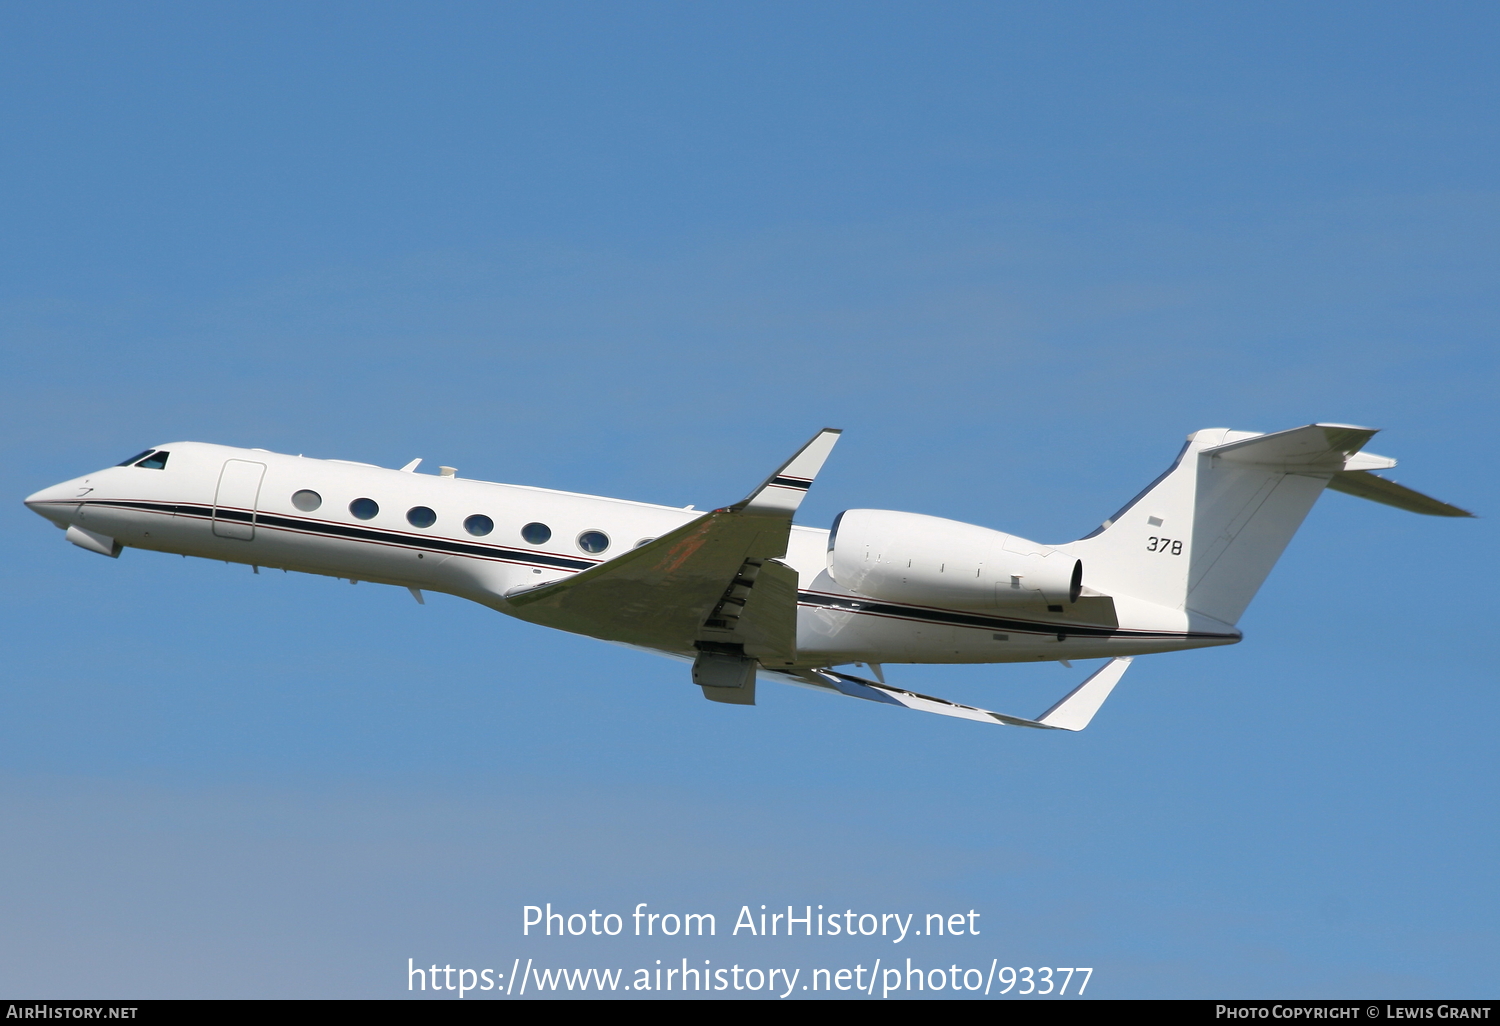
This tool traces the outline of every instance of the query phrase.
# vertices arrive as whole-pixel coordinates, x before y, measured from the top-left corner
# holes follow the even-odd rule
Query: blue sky
[[[195,439],[399,466],[418,455],[469,476],[701,507],[736,499],[821,425],[847,430],[800,518],[822,526],[844,507],[912,509],[1060,542],[1086,533],[1167,464],[1187,432],[1210,425],[1269,431],[1322,419],[1385,428],[1370,448],[1402,459],[1398,480],[1484,514],[1495,512],[1497,193],[1495,9],[1489,5],[889,4],[73,4],[0,8],[0,336],[7,584],[0,598],[0,990],[31,996],[401,996],[407,960],[485,967],[532,955],[568,965],[762,957],[743,945],[524,941],[521,905],[702,910],[808,903],[881,911],[981,910],[990,933],[922,948],[935,962],[1092,965],[1097,996],[1489,996],[1497,983],[1496,696],[1486,587],[1497,571],[1493,522],[1427,519],[1332,494],[1320,502],[1245,618],[1239,647],[1140,659],[1090,729],[1079,736],[990,728],[768,686],[754,710],[704,703],[678,664],[533,627],[443,596],[419,608],[404,592],[131,551],[111,562],[73,547],[19,504],[27,493],[166,440]],[[1024,715],[1041,710],[1082,675],[1050,665],[890,669],[893,683]],[[836,966],[893,951],[812,941],[774,950],[787,965]]]

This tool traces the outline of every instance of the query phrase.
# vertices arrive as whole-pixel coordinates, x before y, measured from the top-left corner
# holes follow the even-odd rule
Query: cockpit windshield
[[[117,465],[123,467],[132,465],[152,469],[164,469],[170,453],[166,451],[152,450],[148,449],[131,457]]]

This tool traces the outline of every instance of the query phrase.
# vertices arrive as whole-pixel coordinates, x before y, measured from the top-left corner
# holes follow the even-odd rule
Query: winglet
[[[1036,722],[1045,726],[1073,731],[1078,731],[1085,728],[1128,668],[1132,657],[1115,657],[1057,703],[1037,718]]]
[[[841,434],[841,429],[824,428],[774,473],[750,496],[729,508],[737,512],[765,513],[790,515],[796,511]]]

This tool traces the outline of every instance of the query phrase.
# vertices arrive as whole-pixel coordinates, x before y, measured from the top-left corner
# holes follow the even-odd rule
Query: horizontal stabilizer
[[[1364,470],[1351,470],[1334,474],[1326,487],[1330,489],[1419,514],[1452,517],[1474,517],[1470,512],[1415,491],[1386,478]]]
[[[1346,464],[1378,430],[1341,424],[1313,424],[1277,432],[1257,435],[1202,449],[1200,454],[1231,462],[1278,468],[1285,471],[1336,471],[1344,469]]]
[[[1345,462],[1342,471],[1362,471],[1381,470],[1394,468],[1398,463],[1395,459],[1367,452],[1361,451],[1349,457]]]
[[[1060,701],[1035,719],[1008,715],[913,692],[829,669],[794,671],[762,670],[763,674],[785,682],[824,691],[832,691],[850,697],[931,713],[981,722],[1044,729],[1082,730],[1087,725],[1129,666],[1130,657],[1117,657],[1108,662]]]

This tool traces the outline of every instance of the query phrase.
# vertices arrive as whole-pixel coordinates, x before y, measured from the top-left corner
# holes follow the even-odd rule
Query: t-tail
[[[1394,460],[1360,451],[1377,430],[1341,424],[1315,424],[1267,434],[1215,428],[1192,433],[1170,468],[1090,535],[1062,548],[1083,560],[1086,584],[1101,593],[1133,598],[1229,625],[1235,625],[1325,487],[1419,513],[1460,518],[1473,515],[1372,473],[1396,465]]]

